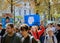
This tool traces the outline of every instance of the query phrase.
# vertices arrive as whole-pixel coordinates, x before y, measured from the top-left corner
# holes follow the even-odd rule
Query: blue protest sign
[[[12,18],[10,18],[10,23],[13,23],[14,19]]]
[[[32,26],[36,25],[39,26],[40,24],[40,16],[38,15],[25,15],[24,17],[24,21],[27,25]]]
[[[6,26],[6,18],[2,18],[1,23],[2,23],[2,27],[5,28]],[[13,18],[10,18],[10,19],[9,23],[13,23]]]
[[[5,28],[6,22],[5,23],[6,19],[4,18],[3,17],[1,21],[2,23],[2,27]]]

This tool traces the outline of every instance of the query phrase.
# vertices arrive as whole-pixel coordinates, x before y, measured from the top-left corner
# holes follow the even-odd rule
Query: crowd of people
[[[42,22],[40,26],[35,25],[33,26],[29,26],[26,24],[22,24],[18,27],[12,23],[7,23],[6,27],[7,28],[3,29],[1,22],[0,25],[0,43],[60,43],[60,24],[58,23],[59,24],[50,23],[45,26],[44,25]]]

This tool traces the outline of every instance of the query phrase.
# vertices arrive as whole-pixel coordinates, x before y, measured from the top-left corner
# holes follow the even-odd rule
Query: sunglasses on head
[[[23,26],[22,28],[21,26],[20,31],[24,31],[25,30]]]

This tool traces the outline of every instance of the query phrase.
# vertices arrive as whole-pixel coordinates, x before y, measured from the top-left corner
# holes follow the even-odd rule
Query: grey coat
[[[4,38],[3,36],[2,43],[21,43],[21,38],[16,34],[14,34],[9,41],[11,42],[7,42],[8,38],[7,39],[8,36],[7,34]]]

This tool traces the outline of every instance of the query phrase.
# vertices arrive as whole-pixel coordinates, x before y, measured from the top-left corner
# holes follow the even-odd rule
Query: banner
[[[25,25],[26,24],[30,26],[34,26],[35,25],[39,26],[40,24],[40,15],[25,15],[24,18]]]
[[[7,23],[6,22],[6,18],[2,18],[1,23],[2,23],[2,27],[5,29]],[[10,18],[9,23],[13,23],[14,19],[13,21],[13,18]]]

